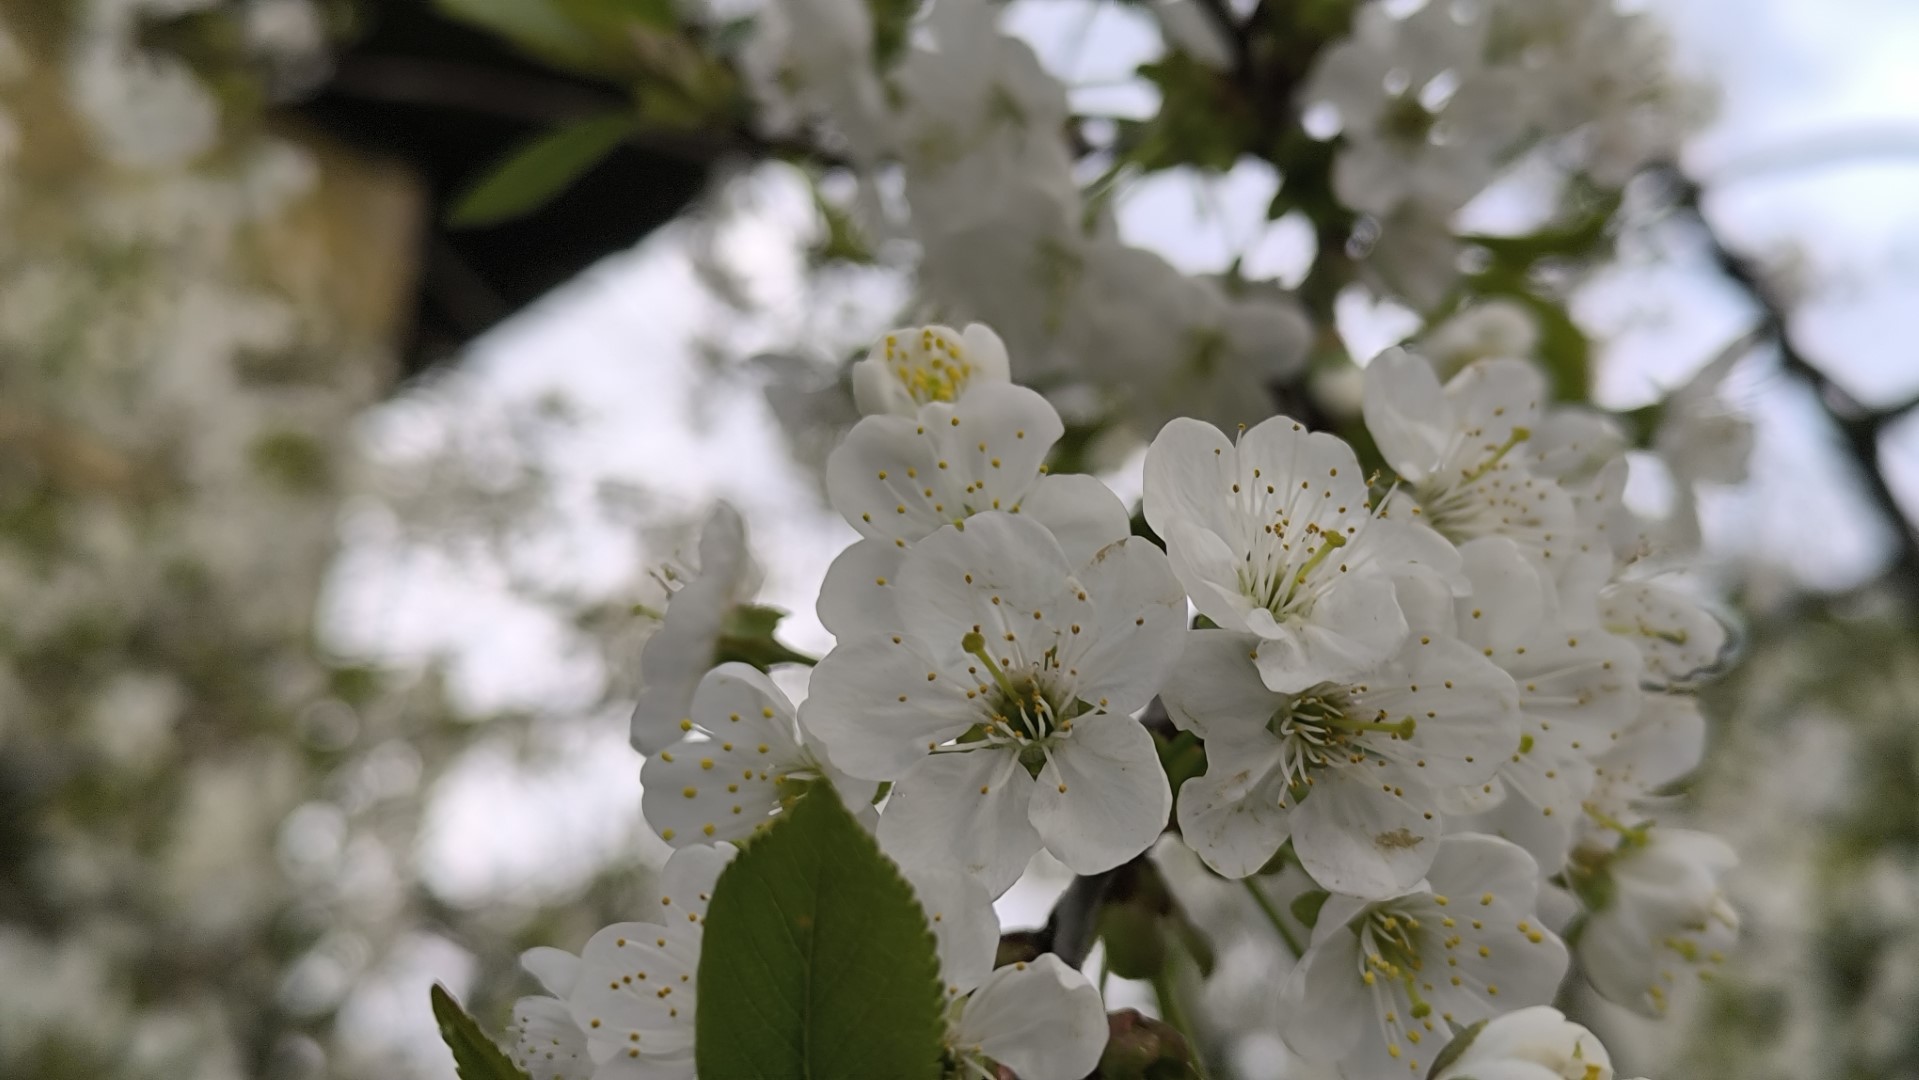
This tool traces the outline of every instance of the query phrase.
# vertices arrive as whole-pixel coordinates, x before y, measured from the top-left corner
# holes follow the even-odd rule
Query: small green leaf
[[[652,30],[670,31],[679,27],[679,16],[674,0],[551,0],[560,10],[577,25],[602,39],[613,37],[637,25]]]
[[[580,120],[542,136],[510,155],[458,200],[448,217],[451,225],[465,227],[495,225],[534,212],[611,153],[636,127],[636,118],[622,113]]]
[[[707,913],[699,972],[695,1059],[701,1076],[767,1080],[937,1080],[942,1071],[943,1003],[935,944],[913,890],[824,782],[744,849],[719,878]]]
[[[1300,894],[1290,902],[1289,909],[1293,916],[1302,924],[1310,929],[1315,927],[1319,914],[1329,895],[1325,890],[1314,889]]]
[[[876,69],[883,72],[902,56],[907,44],[909,28],[919,6],[919,0],[866,0],[873,24],[873,56]]]
[[[461,1080],[529,1080],[527,1074],[515,1066],[506,1055],[480,1028],[443,986],[435,984],[431,991],[432,1008],[443,1040],[451,1051]]]
[[[549,0],[435,0],[436,7],[449,17],[496,34],[542,62],[566,70],[595,75],[618,75],[626,65],[618,50],[570,18]]]
[[[1486,1024],[1486,1020],[1481,1020],[1461,1030],[1443,1050],[1436,1057],[1428,1073],[1428,1078],[1436,1076],[1455,1063],[1470,1047]]]

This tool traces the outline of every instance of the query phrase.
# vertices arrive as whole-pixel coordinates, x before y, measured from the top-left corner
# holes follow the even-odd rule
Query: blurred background
[[[863,243],[848,225],[852,183],[832,161],[768,132],[734,82],[723,34],[762,5],[614,2],[615,74],[506,29],[543,5],[419,0],[0,0],[0,1076],[45,1078],[450,1077],[425,990],[445,981],[490,1025],[528,985],[512,968],[522,947],[578,944],[626,907],[665,852],[639,820],[638,759],[625,744],[640,647],[666,594],[654,571],[685,546],[716,497],[743,511],[789,644],[818,653],[832,644],[811,612],[820,574],[852,534],[823,504],[815,465],[850,412],[837,372],[877,330],[928,311],[911,245]],[[1659,1077],[1919,1078],[1919,329],[1919,9],[1905,0],[1652,0],[1634,6],[1663,34],[1662,79],[1683,86],[1688,120],[1673,158],[1646,169],[1601,216],[1608,242],[1548,284],[1555,355],[1578,355],[1578,397],[1637,416],[1749,332],[1721,391],[1755,427],[1750,469],[1698,497],[1709,585],[1726,598],[1743,643],[1737,667],[1708,694],[1712,747],[1675,817],[1724,834],[1741,853],[1742,952],[1689,1015],[1649,1026],[1585,1003],[1630,1067]],[[1246,157],[1126,175],[1107,194],[1118,235],[1190,274],[1307,282],[1315,259],[1313,223],[1273,212],[1281,176],[1268,161]],[[1097,184],[1102,130],[1150,120],[1169,91],[1139,71],[1169,51],[1149,4],[1011,0],[999,18],[1068,89]],[[1422,327],[1412,309],[1356,284],[1339,291],[1302,394],[1323,415],[1351,423],[1354,366]],[[635,103],[652,119],[561,169],[502,181],[498,163],[556,124]],[[1539,214],[1522,168],[1461,211],[1459,234],[1530,234]],[[1089,436],[1083,463],[1137,493],[1138,433]],[[1001,905],[1009,926],[1040,923],[1064,874],[1040,865]],[[1259,1017],[1276,988],[1254,976],[1215,990],[1222,1015]],[[1650,461],[1632,495],[1655,509],[1693,496]],[[1260,1043],[1223,1050],[1247,1077],[1285,1075],[1281,1051]]]

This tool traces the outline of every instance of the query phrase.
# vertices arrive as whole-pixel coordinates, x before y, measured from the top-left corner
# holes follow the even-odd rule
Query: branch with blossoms
[[[1607,255],[1625,180],[1668,152],[1684,126],[1646,21],[1587,3],[1261,5],[1243,19],[1223,4],[1151,4],[1167,50],[1138,69],[1162,99],[1154,117],[1095,125],[982,0],[906,4],[797,0],[761,10],[715,67],[683,65],[684,91],[738,88],[759,132],[849,180],[850,199],[818,194],[834,259],[875,262],[881,248],[908,250],[918,307],[949,322],[886,332],[819,392],[855,412],[823,465],[826,500],[859,536],[826,570],[815,610],[834,640],[796,706],[767,672],[808,658],[779,643],[739,515],[719,506],[640,660],[645,686],[632,722],[646,822],[673,848],[655,910],[593,936],[578,955],[535,949],[524,965],[550,992],[517,1005],[511,1068],[533,1077],[858,1076],[1056,1080],[1213,1076],[1247,1028],[1211,1005],[1216,941],[1255,939],[1270,957],[1276,1034],[1302,1063],[1353,1079],[1486,1080],[1530,1064],[1582,1080],[1611,1080],[1611,1061],[1588,1031],[1545,1006],[1570,984],[1652,1017],[1668,1013],[1721,965],[1740,924],[1720,885],[1735,859],[1722,841],[1657,819],[1705,747],[1695,690],[1729,662],[1730,633],[1708,602],[1677,583],[1697,551],[1696,485],[1737,481],[1751,429],[1719,399],[1729,361],[1713,363],[1654,410],[1622,419],[1585,405],[1593,347],[1565,309],[1570,282]],[[1127,182],[1180,167],[1222,173],[1250,155],[1284,175],[1268,216],[1301,218],[1319,247],[1298,286],[1184,272],[1120,235],[1112,204]],[[1510,170],[1531,161],[1559,171],[1554,216],[1525,236],[1463,233],[1458,214]],[[1361,366],[1331,330],[1336,303],[1357,294],[1419,312],[1419,332]],[[1043,929],[1003,933],[992,906],[1043,853],[1076,874]],[[1632,451],[1659,456],[1677,481],[1673,512],[1648,520],[1624,498]],[[1143,498],[1128,506],[1095,472],[1143,447]],[[1148,984],[1158,1016],[1107,1011],[1110,975]],[[487,1052],[449,1001],[443,1020],[463,1062]],[[1201,915],[1203,892],[1229,882],[1240,905]]]
[[[1065,425],[1044,396],[1014,383],[998,336],[979,325],[887,333],[851,373],[862,416],[827,461],[828,498],[860,536],[827,570],[817,610],[839,642],[818,664],[797,709],[728,632],[753,605],[756,575],[737,514],[717,512],[640,662],[655,676],[633,719],[647,821],[677,852],[663,873],[659,911],[598,933],[578,956],[539,948],[524,961],[552,994],[517,1005],[516,1066],[532,1076],[869,1075],[1026,1078],[1150,1075],[1123,1062],[1200,1072],[1206,1037],[1167,972],[1206,953],[1205,931],[1181,932],[1175,905],[1109,886],[1124,867],[1169,868],[1155,848],[1169,829],[1218,878],[1246,881],[1283,936],[1287,910],[1309,936],[1282,985],[1282,1036],[1297,1055],[1356,1077],[1455,1075],[1515,1029],[1604,1063],[1585,1032],[1541,1011],[1572,969],[1606,997],[1656,1016],[1722,961],[1739,923],[1717,885],[1733,856],[1712,836],[1657,825],[1651,797],[1697,761],[1702,723],[1690,689],[1725,659],[1726,630],[1695,598],[1647,575],[1641,525],[1621,502],[1625,442],[1589,411],[1551,406],[1543,373],[1523,360],[1477,362],[1443,384],[1425,358],[1391,351],[1366,368],[1364,422],[1398,482],[1378,498],[1348,443],[1278,416],[1233,435],[1191,418],[1169,422],[1146,451],[1143,517],[1162,544],[1133,533],[1126,506],[1097,478],[1047,470]],[[1042,850],[1081,876],[1047,935],[1002,940],[991,904]],[[1167,1031],[1105,1016],[1100,990],[1078,969],[1094,936],[1113,966],[1154,979]],[[1175,790],[1144,714],[1154,699],[1205,756]],[[852,1015],[886,1018],[860,1050],[888,1063],[864,1074],[826,1051]]]

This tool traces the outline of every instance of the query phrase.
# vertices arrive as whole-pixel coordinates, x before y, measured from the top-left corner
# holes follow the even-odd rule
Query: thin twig
[[[1914,605],[1919,607],[1919,528],[1907,514],[1886,479],[1879,436],[1884,428],[1917,404],[1911,401],[1886,409],[1870,409],[1860,404],[1797,348],[1791,333],[1788,305],[1770,285],[1756,260],[1734,251],[1723,240],[1704,211],[1702,186],[1675,166],[1661,170],[1674,188],[1674,204],[1694,222],[1718,270],[1746,293],[1760,312],[1759,330],[1776,343],[1785,370],[1808,385],[1817,402],[1837,430],[1872,499],[1895,533],[1897,553],[1885,576]]]
[[[1302,957],[1305,951],[1296,934],[1285,923],[1282,915],[1272,901],[1259,887],[1254,877],[1247,877],[1241,881],[1247,891],[1286,944],[1295,959]]]

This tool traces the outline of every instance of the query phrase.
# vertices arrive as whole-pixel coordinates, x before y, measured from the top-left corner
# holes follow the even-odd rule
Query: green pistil
[[[1629,826],[1598,809],[1589,803],[1585,808],[1587,815],[1601,826],[1616,832],[1620,835],[1623,847],[1640,847],[1649,843],[1649,830],[1652,823],[1635,826]]]
[[[1346,537],[1336,530],[1326,530],[1321,533],[1323,542],[1296,574],[1294,581],[1295,585],[1303,584],[1310,573],[1337,549],[1344,547],[1347,541]]]
[[[986,649],[984,636],[977,632],[968,632],[962,639],[962,649],[980,660],[1010,703],[1017,704],[1019,700],[1019,695],[1010,680]]]
[[[1677,645],[1686,645],[1689,639],[1689,634],[1685,629],[1669,630],[1652,627],[1642,624],[1630,626],[1617,624],[1609,624],[1604,628],[1610,633],[1621,636],[1638,635],[1665,641]]]
[[[1462,474],[1462,483],[1470,483],[1482,477],[1495,468],[1505,455],[1511,451],[1516,445],[1529,439],[1531,433],[1528,427],[1515,427],[1506,441],[1487,459],[1475,468]]]

